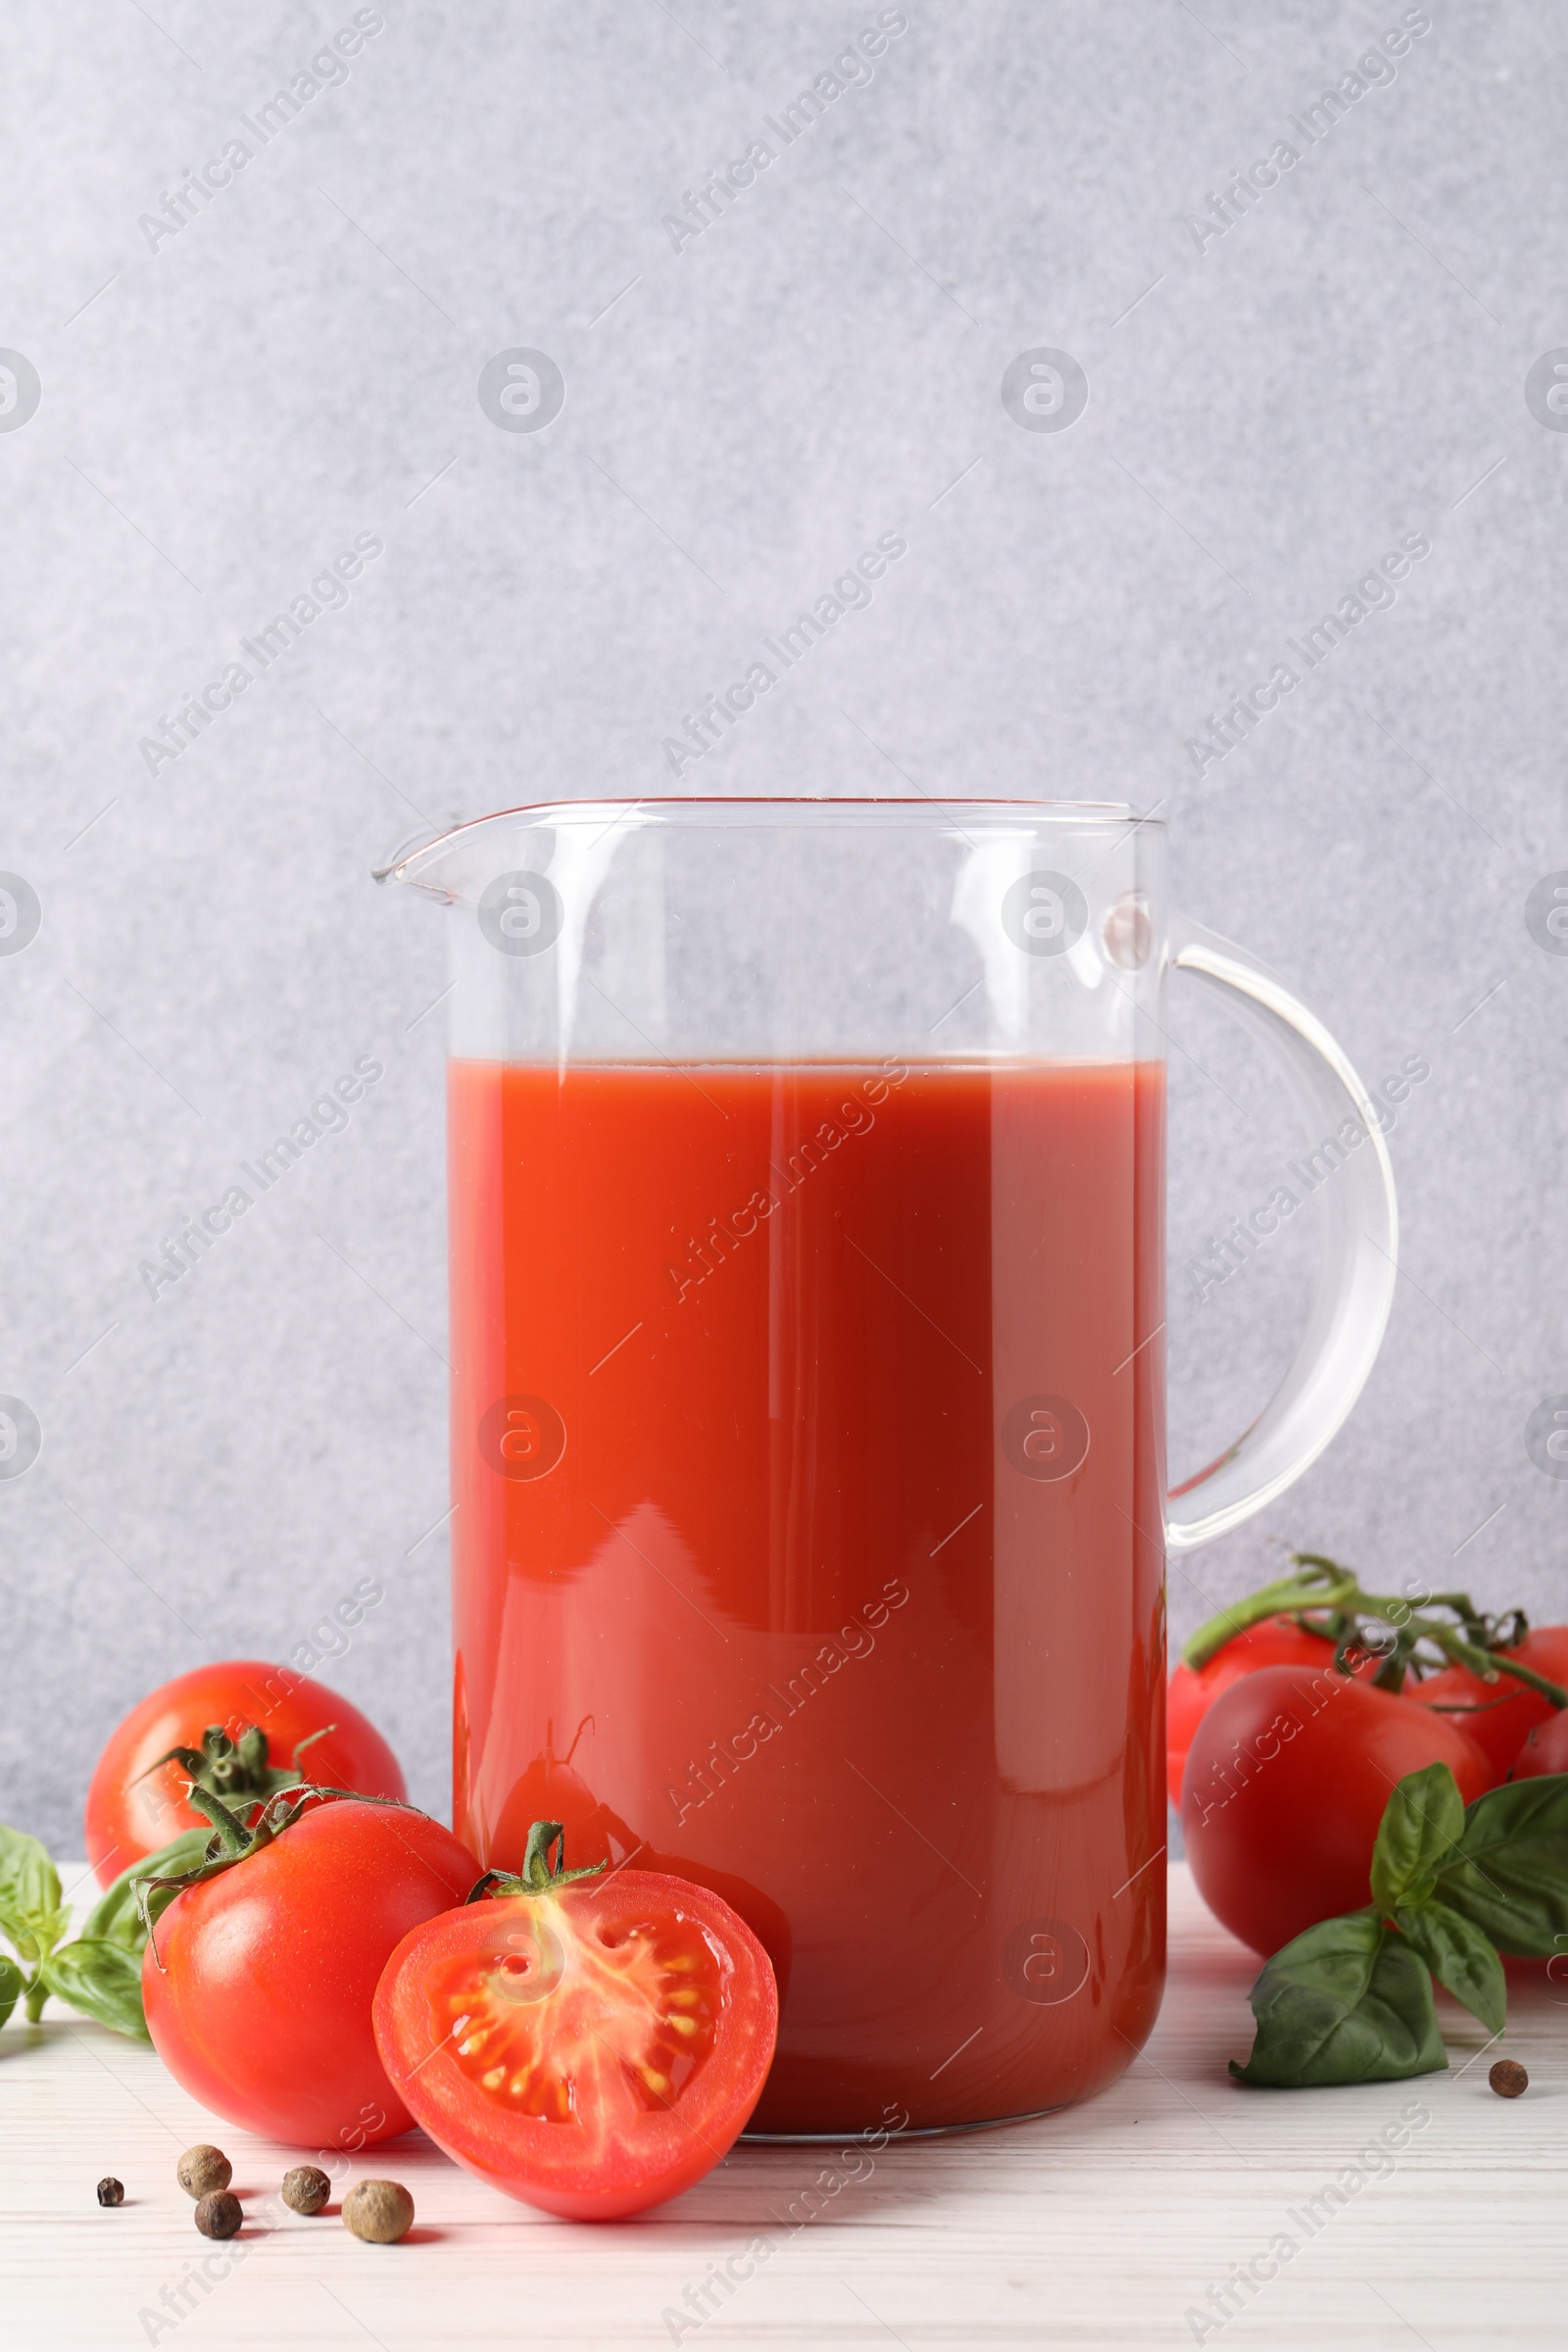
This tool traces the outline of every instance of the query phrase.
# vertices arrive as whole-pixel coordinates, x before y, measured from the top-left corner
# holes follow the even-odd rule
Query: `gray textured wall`
[[[1559,753],[1565,425],[1529,375],[1568,341],[1562,156],[1568,20],[1524,1],[1432,0],[1430,28],[1393,63],[1355,75],[1356,62],[1421,14],[1394,0],[908,7],[908,28],[700,235],[663,227],[880,10],[867,7],[385,2],[384,28],[265,143],[241,125],[354,22],[350,1],[236,11],[182,0],[62,12],[14,0],[7,22],[0,153],[7,221],[0,343],[6,674],[1,867],[23,875],[43,910],[24,952],[1,956],[0,1387],[36,1413],[43,1452],[1,1497],[9,1701],[0,1716],[2,1817],[74,1846],[85,1761],[119,1712],[167,1672],[230,1649],[285,1652],[365,1574],[388,1587],[330,1672],[379,1718],[411,1764],[416,1794],[445,1803],[443,1261],[438,922],[374,890],[372,859],[432,811],[672,783],[661,740],[882,531],[902,531],[910,554],[731,743],[687,770],[688,789],[1086,790],[1164,805],[1181,901],[1265,956],[1321,1010],[1370,1079],[1430,1062],[1393,1133],[1406,1223],[1405,1272],[1385,1355],[1349,1430],[1296,1494],[1183,1571],[1171,1594],[1178,1625],[1310,1543],[1564,1614],[1564,1484],[1542,1474],[1525,1428],[1540,1399],[1567,1387],[1561,1162],[1566,959],[1526,901],[1567,861]],[[1311,1262],[1305,1218],[1201,1302],[1184,1268],[1216,1224],[1266,1199],[1294,1138],[1272,1081],[1205,1005],[1179,996],[1172,1194],[1172,1461],[1206,1459],[1254,1410],[1289,1355]],[[169,1234],[363,1054],[386,1074],[274,1191],[156,1302],[137,1278]],[[1224,758],[1189,748],[1406,533],[1431,542],[1396,600],[1348,635]],[[383,542],[349,593],[176,758],[142,748],[360,533]],[[547,428],[501,431],[479,403],[481,369],[523,346],[548,354],[566,383]],[[1089,384],[1088,410],[1062,430],[1022,429],[999,387],[1018,355],[1072,355]],[[1299,156],[1221,234],[1190,225],[1237,169]],[[256,151],[171,233],[165,194],[238,138]],[[1328,87],[1345,91],[1344,116],[1315,138],[1291,122]]]

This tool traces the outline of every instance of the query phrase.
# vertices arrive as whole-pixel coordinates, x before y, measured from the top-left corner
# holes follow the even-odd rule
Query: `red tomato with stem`
[[[679,2195],[724,2156],[754,2110],[774,2052],[778,2011],[774,1975],[762,1945],[734,1910],[710,1889],[663,1874],[625,1869],[600,1877],[545,1878],[542,1867],[535,1884],[508,1878],[509,1890],[415,1928],[391,1957],[374,1999],[376,2041],[395,2089],[432,2139],[457,2161],[515,2199],[566,2218],[612,2220]]]
[[[231,2124],[301,2147],[351,2150],[406,2132],[414,2120],[377,2055],[371,2013],[376,1984],[389,1956],[414,1927],[463,1901],[482,1867],[447,1829],[411,1808],[331,1799],[313,1806],[267,1843],[210,1880],[179,1891],[158,1922],[143,1960],[143,1997],[151,2039],[173,2076],[199,2102]]]
[[[1232,1637],[1199,1669],[1178,1661],[1169,1678],[1167,1704],[1167,1779],[1171,1803],[1180,1807],[1183,1772],[1194,1733],[1216,1696],[1244,1675],[1269,1665],[1300,1665],[1314,1672],[1333,1662],[1334,1644],[1328,1637],[1313,1633],[1289,1616],[1265,1620]],[[1374,1673],[1380,1660],[1371,1655],[1356,1667],[1356,1672]]]
[[[1271,1955],[1310,1925],[1367,1905],[1372,1851],[1388,1797],[1404,1775],[1439,1761],[1449,1764],[1466,1804],[1495,1782],[1487,1759],[1455,1720],[1329,1668],[1316,1674],[1278,1665],[1246,1676],[1218,1696],[1195,1734],[1184,1779],[1181,1816],[1188,1858],[1199,1889],[1223,1925],[1261,1954]]]
[[[85,1835],[88,1859],[103,1883],[190,1829],[208,1825],[183,1794],[193,1778],[230,1806],[267,1796],[303,1779],[366,1795],[404,1799],[407,1789],[395,1755],[374,1726],[342,1695],[295,1671],[254,1660],[232,1660],[199,1668],[169,1682],[143,1699],[112,1733],[93,1773],[86,1803]],[[200,1756],[200,1770],[157,1761],[178,1747]]]
[[[1493,1684],[1463,1665],[1450,1665],[1410,1688],[1410,1694],[1466,1730],[1489,1758],[1494,1783],[1507,1776],[1530,1734],[1559,1713],[1550,1700],[1502,1673]],[[1515,1658],[1564,1689],[1568,1689],[1568,1625],[1533,1628],[1519,1643],[1502,1648],[1498,1656]]]

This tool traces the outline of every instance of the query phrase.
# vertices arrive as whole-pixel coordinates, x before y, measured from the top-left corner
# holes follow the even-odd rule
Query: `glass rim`
[[[611,827],[634,814],[643,822],[701,822],[701,811],[722,812],[725,821],[765,823],[767,814],[798,816],[803,811],[818,812],[825,825],[851,821],[864,811],[920,811],[926,821],[943,823],[962,836],[965,821],[984,828],[1020,824],[1073,823],[1133,831],[1151,826],[1163,831],[1166,821],[1155,812],[1141,814],[1127,802],[992,796],[941,801],[930,795],[749,795],[739,794],[587,797],[510,806],[404,841],[372,874],[379,884],[409,878],[410,868],[467,836],[510,820],[526,819],[540,825],[608,818]]]

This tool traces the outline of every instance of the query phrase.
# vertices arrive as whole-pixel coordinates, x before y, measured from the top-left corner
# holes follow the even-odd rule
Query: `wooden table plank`
[[[1568,2002],[1540,1981],[1513,1984],[1506,2048],[1531,2070],[1531,2091],[1510,2103],[1489,2090],[1481,2029],[1444,2002],[1453,2071],[1410,2083],[1291,2094],[1248,2092],[1227,2080],[1225,2058],[1246,2053],[1252,1959],[1218,1928],[1173,1866],[1171,1990],[1151,2046],[1101,2100],[1026,2126],[837,2157],[831,2148],[744,2148],[678,2203],[627,2225],[574,2229],[512,2205],[412,2135],[344,2170],[404,2179],[417,2202],[416,2230],[401,2248],[363,2247],[335,2220],[261,2211],[295,2154],[214,2123],[174,2085],[153,2053],[60,2012],[0,2036],[0,2337],[8,2352],[106,2352],[154,2342],[193,2352],[380,2346],[386,2352],[474,2352],[477,2347],[1142,2347],[1222,2342],[1228,2352],[1531,2352],[1568,2337]],[[209,2136],[226,2146],[251,2216],[232,2249],[209,2247],[172,2174],[181,2148]],[[770,2250],[740,2284],[703,2286],[760,2237]],[[105,2171],[124,2180],[126,2205],[101,2212],[93,2186]],[[802,2194],[827,2170],[841,2181],[808,2220]],[[1403,2115],[1404,2145],[1365,2154]],[[1278,2275],[1229,2285],[1255,2260]]]

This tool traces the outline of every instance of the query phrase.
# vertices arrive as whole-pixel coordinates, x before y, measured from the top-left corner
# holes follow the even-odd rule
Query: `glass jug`
[[[1167,911],[1162,826],[1091,803],[754,800],[563,803],[499,812],[405,851],[382,872],[443,902],[451,950],[449,1128],[456,1829],[487,1864],[518,1867],[533,1819],[564,1822],[568,1863],[628,1862],[703,1881],[743,1914],[770,1951],[782,1993],[778,2052],[752,2130],[785,2136],[969,2127],[1045,2111],[1093,2093],[1125,2069],[1154,2021],[1164,1966],[1164,1555],[1215,1538],[1279,1494],[1329,1443],[1368,1376],[1389,1313],[1396,1249],[1393,1178],[1374,1110],[1346,1056],[1303,1005],[1246,954]],[[1312,1132],[1364,1142],[1321,1190],[1325,1252],[1309,1325],[1278,1394],[1219,1459],[1167,1494],[1164,1422],[1164,990],[1172,967],[1220,989],[1280,1057]]]

